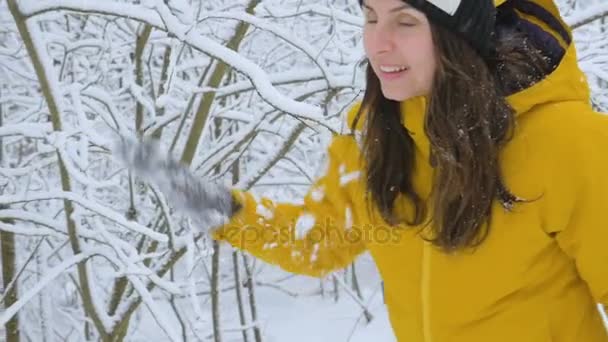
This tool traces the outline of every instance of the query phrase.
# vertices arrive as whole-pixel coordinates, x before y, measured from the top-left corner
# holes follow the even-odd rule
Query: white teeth
[[[384,72],[399,72],[407,69],[407,67],[403,66],[380,66],[380,70]]]

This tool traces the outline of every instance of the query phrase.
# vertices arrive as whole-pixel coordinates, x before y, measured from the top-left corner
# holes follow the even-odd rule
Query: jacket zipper
[[[430,323],[430,253],[430,243],[424,240],[423,239],[422,256],[421,284],[422,318],[423,340],[425,342],[432,342],[431,328]]]

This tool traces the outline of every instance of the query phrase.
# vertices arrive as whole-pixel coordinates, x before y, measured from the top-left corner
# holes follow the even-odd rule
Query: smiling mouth
[[[380,79],[388,80],[392,80],[398,78],[402,76],[408,71],[410,70],[410,68],[406,66],[398,66],[400,65],[392,66],[386,66],[382,65],[377,69],[379,69],[378,76]]]
[[[408,69],[410,69],[406,66],[387,66],[381,65],[379,68],[382,72],[387,73],[395,73],[407,70]]]

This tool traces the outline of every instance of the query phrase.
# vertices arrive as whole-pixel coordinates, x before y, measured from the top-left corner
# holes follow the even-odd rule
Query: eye
[[[377,18],[376,18],[372,15],[370,14],[368,14],[364,16],[366,24],[367,23],[375,23],[377,22]]]
[[[415,26],[418,24],[418,20],[414,17],[408,14],[400,16],[399,25],[402,26],[410,27]]]

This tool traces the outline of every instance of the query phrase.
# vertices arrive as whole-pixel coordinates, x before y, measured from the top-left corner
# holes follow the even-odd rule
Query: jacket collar
[[[518,121],[527,113],[531,113],[535,107],[566,101],[590,101],[590,92],[585,75],[578,66],[575,47],[572,43],[567,49],[562,59],[554,71],[542,80],[530,87],[512,95],[507,98],[508,103],[515,109]],[[424,131],[424,123],[427,109],[428,99],[424,96],[416,96],[400,103],[401,121],[410,134],[421,154],[428,160],[430,142]]]

